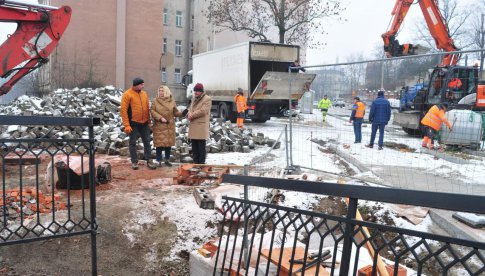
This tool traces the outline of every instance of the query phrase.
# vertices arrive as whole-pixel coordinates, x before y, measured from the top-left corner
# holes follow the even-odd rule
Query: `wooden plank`
[[[281,260],[281,271],[280,276],[288,276],[289,271],[290,267],[290,260],[292,256],[293,248],[289,247],[283,249],[283,254]],[[273,264],[278,265],[279,263],[279,258],[281,250],[280,248],[273,248],[271,255],[271,260],[270,260]],[[302,259],[304,256],[305,248],[301,247],[295,247],[295,254],[294,259]],[[313,266],[305,270],[305,275],[316,275],[317,266]],[[326,276],[331,274],[324,268],[321,264],[318,275]],[[267,259],[269,255],[269,249],[263,249],[260,254]],[[293,264],[292,272],[301,268],[304,264]],[[292,273],[292,275],[302,275],[301,271],[300,273]],[[307,260],[307,265],[311,261]]]

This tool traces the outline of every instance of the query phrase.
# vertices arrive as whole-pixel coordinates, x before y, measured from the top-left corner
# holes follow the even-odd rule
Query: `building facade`
[[[142,77],[145,81],[145,90],[153,95],[160,84],[162,51],[162,41],[163,31],[162,14],[164,1],[154,0],[135,1],[121,0],[105,0],[101,1],[87,0],[80,1],[70,0],[56,0],[44,1],[40,0],[41,4],[56,6],[69,5],[72,9],[71,21],[55,52],[50,58],[49,69],[52,82],[55,87],[64,87],[68,88],[81,85],[86,86],[113,85],[124,90],[131,86],[133,77]]]

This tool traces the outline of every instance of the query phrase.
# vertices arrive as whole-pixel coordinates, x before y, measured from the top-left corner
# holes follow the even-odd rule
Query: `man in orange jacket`
[[[426,147],[429,149],[434,149],[434,142],[433,140],[437,132],[441,129],[441,125],[444,123],[446,124],[450,131],[452,131],[452,126],[448,121],[445,115],[446,110],[448,106],[447,102],[432,106],[425,116],[421,121],[424,127],[424,136],[422,142],[422,147]]]
[[[247,109],[247,102],[245,97],[244,97],[242,88],[238,88],[237,95],[235,96],[235,100],[238,114],[237,119],[237,125],[239,128],[243,128],[244,121],[245,117],[245,112]]]
[[[124,92],[121,99],[120,115],[121,115],[124,127],[124,131],[129,137],[129,149],[133,171],[138,169],[138,157],[136,147],[137,141],[141,136],[144,148],[144,158],[147,162],[147,167],[151,169],[157,169],[151,158],[150,131],[150,121],[149,98],[147,92],[143,91],[144,83],[143,79],[137,77],[133,81],[133,86]]]

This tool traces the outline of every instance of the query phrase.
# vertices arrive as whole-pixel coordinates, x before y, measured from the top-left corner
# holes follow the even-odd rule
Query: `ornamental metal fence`
[[[485,271],[485,243],[455,238],[425,231],[418,231],[394,226],[383,223],[363,221],[360,215],[359,203],[370,201],[378,202],[402,204],[473,213],[485,213],[483,204],[485,197],[479,196],[350,185],[246,176],[225,175],[223,181],[242,185],[308,193],[318,196],[327,196],[340,199],[348,204],[342,215],[330,215],[324,212],[310,211],[236,198],[223,197],[223,221],[219,228],[219,241],[214,263],[213,275],[414,275],[483,275]]]
[[[0,246],[32,242],[49,239],[64,238],[80,235],[91,235],[91,251],[92,275],[97,275],[96,237],[97,231],[95,191],[95,161],[94,134],[93,127],[100,124],[98,118],[43,117],[33,116],[0,116],[0,125],[3,129],[2,135],[0,139],[0,157],[2,177],[2,184],[0,196]],[[57,139],[45,138],[54,132]]]

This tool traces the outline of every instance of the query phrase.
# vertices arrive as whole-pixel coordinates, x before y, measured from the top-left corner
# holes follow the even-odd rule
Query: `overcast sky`
[[[328,22],[325,29],[328,34],[323,37],[323,41],[327,44],[323,49],[307,50],[307,65],[313,65],[335,63],[338,57],[339,62],[344,62],[352,53],[356,54],[360,52],[367,57],[371,57],[375,48],[383,46],[381,35],[387,31],[391,18],[391,12],[396,1],[392,0],[371,0],[367,1],[359,0],[343,0],[347,8],[341,16],[347,20],[346,22]],[[401,28],[402,32],[399,36],[400,42],[411,42],[406,34],[414,28],[416,20],[421,16],[419,5],[413,5],[410,9],[408,14]]]

